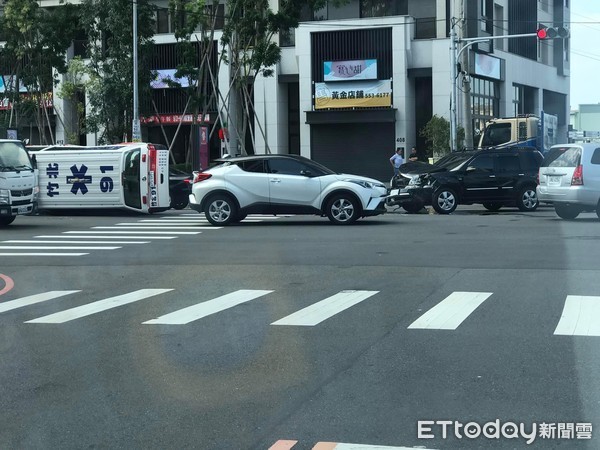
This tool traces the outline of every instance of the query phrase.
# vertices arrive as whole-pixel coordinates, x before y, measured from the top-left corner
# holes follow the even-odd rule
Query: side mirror
[[[471,172],[477,171],[477,168],[472,166],[468,166],[470,167],[467,167],[466,172],[470,173]]]

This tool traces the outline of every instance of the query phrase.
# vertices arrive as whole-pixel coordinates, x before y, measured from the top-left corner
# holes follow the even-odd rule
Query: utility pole
[[[141,134],[139,112],[138,83],[138,33],[137,0],[133,0],[133,106],[132,129],[132,141],[137,142],[141,141]]]
[[[455,27],[456,25],[455,19],[453,13],[453,3],[451,0],[450,5],[451,9],[450,16],[451,23],[450,32],[450,41],[451,45],[450,54],[450,60],[451,68],[450,72],[451,82],[450,120],[450,146],[451,152],[455,152],[457,149],[457,126],[456,103],[457,97],[456,88],[457,66],[457,40]]]
[[[471,86],[469,72],[469,55],[468,51],[464,51],[461,59],[462,91],[463,95],[462,108],[463,126],[465,137],[464,146],[470,150],[474,148],[473,141],[473,124],[472,113]],[[461,24],[460,29],[459,42],[462,42],[467,37],[466,2],[467,0],[461,0]]]

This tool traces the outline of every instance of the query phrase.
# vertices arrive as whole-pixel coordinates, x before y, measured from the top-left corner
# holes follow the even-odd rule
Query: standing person
[[[410,155],[408,160],[411,161],[417,161],[419,160],[416,147],[412,147]]]
[[[402,155],[403,151],[401,147],[399,147],[398,149],[397,147],[395,154],[390,158],[390,162],[393,168],[394,172],[394,177],[398,175],[399,169],[399,168],[404,162],[403,156]]]

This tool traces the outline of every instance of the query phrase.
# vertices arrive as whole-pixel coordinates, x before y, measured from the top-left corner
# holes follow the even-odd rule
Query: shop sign
[[[392,95],[391,80],[348,82],[342,84],[336,83],[315,83],[315,109],[346,108],[371,107],[391,107],[392,103]]]
[[[179,114],[160,114],[156,115],[141,117],[140,120],[141,124],[148,125],[154,125],[159,126],[160,124],[167,125],[179,124],[181,122],[184,124],[191,124],[193,121],[193,114],[187,114],[183,115]],[[197,117],[197,123],[201,123],[203,117],[201,113]],[[204,122],[210,122],[210,116],[207,114],[204,118]]]
[[[324,81],[328,82],[333,81],[346,81],[369,80],[377,80],[377,59],[368,59],[366,60],[336,61],[326,61],[323,63],[324,73]]]

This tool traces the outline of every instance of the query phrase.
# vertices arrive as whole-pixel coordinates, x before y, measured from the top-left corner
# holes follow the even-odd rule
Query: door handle
[[[497,176],[493,175],[490,175],[489,178],[494,178]]]
[[[161,174],[160,177],[160,184],[163,184],[164,182],[164,174]]]
[[[273,183],[279,183],[282,181],[279,179],[271,179],[270,182]]]

